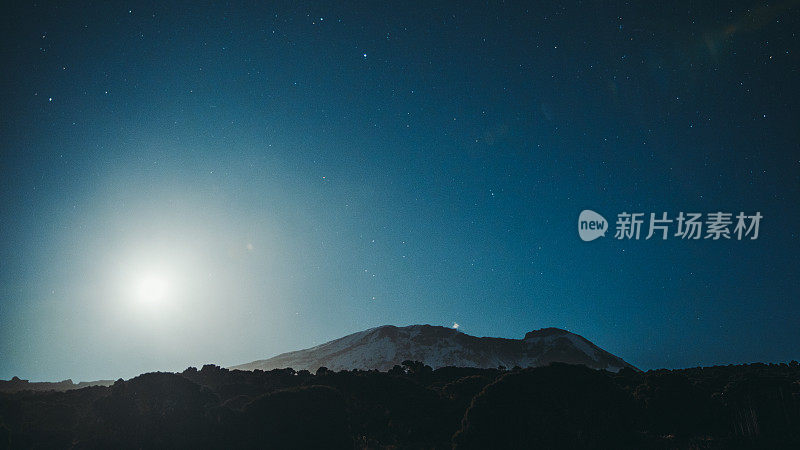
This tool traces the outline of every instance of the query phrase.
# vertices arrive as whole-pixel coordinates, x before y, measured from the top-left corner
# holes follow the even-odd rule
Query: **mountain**
[[[112,386],[115,380],[100,380],[88,382],[80,382],[76,384],[70,379],[59,382],[31,382],[19,378],[15,376],[10,380],[0,380],[0,392],[38,391],[63,391],[77,389],[92,386]]]
[[[546,328],[529,332],[523,339],[512,339],[488,337],[475,337],[447,327],[424,325],[398,327],[387,325],[359,332],[307,349],[281,354],[271,358],[230,367],[241,370],[268,370],[291,367],[296,370],[306,369],[313,372],[322,366],[334,371],[355,369],[386,371],[406,360],[421,361],[435,369],[446,366],[477,367],[481,368],[545,366],[552,362],[582,364],[595,369],[604,369],[615,372],[626,366],[638,370],[618,357],[603,350],[581,336],[558,328]]]

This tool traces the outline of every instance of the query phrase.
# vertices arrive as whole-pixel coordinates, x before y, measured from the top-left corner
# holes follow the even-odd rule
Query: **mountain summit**
[[[274,357],[231,367],[240,370],[268,370],[291,367],[296,370],[306,369],[313,372],[322,366],[334,371],[356,369],[385,371],[406,360],[421,361],[434,368],[453,366],[486,368],[543,366],[553,362],[580,364],[596,369],[603,369],[616,372],[625,367],[633,367],[622,359],[603,350],[581,336],[558,328],[546,328],[528,332],[523,339],[512,339],[488,337],[475,337],[447,327],[424,325],[414,325],[403,327],[387,325],[358,332],[308,349],[280,354]]]

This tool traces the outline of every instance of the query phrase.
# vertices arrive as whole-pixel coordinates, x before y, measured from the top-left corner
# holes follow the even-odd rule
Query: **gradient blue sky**
[[[125,378],[151,370],[178,370],[207,363],[231,365],[306,347],[380,324],[459,324],[467,334],[519,338],[532,329],[553,326],[576,332],[642,369],[800,359],[800,283],[798,276],[800,205],[800,60],[798,3],[594,2],[279,2],[185,2],[28,3],[5,9],[0,34],[4,70],[0,71],[0,379],[15,376],[37,380]],[[577,216],[588,207],[613,220],[618,212],[761,212],[764,218],[756,241],[617,241],[609,236],[586,244],[577,237]],[[168,282],[168,294],[156,308],[141,308],[131,286],[151,272]]]

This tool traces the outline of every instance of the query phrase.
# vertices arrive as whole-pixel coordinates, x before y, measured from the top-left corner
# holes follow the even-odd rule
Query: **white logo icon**
[[[602,236],[604,237],[608,227],[608,224],[604,217],[597,213],[591,210],[583,210],[579,216],[578,230],[580,238],[584,241],[592,241]]]

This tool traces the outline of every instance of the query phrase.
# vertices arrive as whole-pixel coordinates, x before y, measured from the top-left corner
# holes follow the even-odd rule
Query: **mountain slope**
[[[413,325],[405,327],[383,326],[362,331],[307,349],[286,353],[267,359],[230,367],[241,370],[268,370],[291,367],[296,370],[304,369],[314,371],[323,366],[331,370],[374,369],[385,371],[406,360],[421,361],[434,368],[449,366],[496,368],[501,365],[510,368],[548,365],[551,361],[586,365],[593,368],[617,371],[624,367],[634,367],[621,359],[601,349],[579,335],[555,328],[547,328],[527,333],[524,339],[512,339],[471,336],[450,328],[426,325]]]

